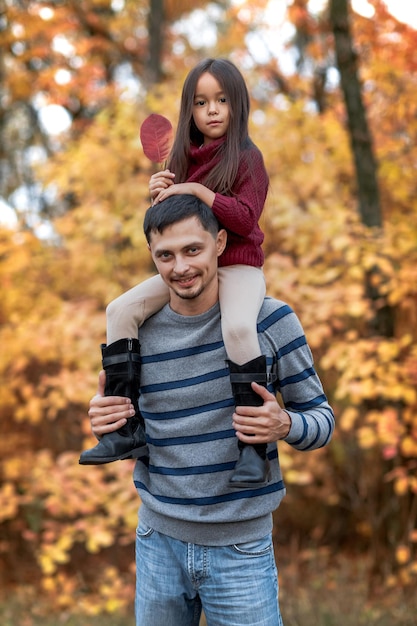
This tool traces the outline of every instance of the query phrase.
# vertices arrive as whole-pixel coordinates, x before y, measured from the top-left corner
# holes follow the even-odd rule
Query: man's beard
[[[196,298],[199,297],[204,290],[204,285],[202,285],[196,290],[194,290],[190,292],[184,291],[186,292],[180,292],[174,289],[173,290],[176,295],[181,299],[187,300],[191,300]]]

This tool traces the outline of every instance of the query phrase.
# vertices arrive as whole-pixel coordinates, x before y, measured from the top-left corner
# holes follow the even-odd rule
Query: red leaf
[[[173,129],[170,121],[164,116],[157,114],[150,114],[143,122],[140,129],[140,137],[145,156],[155,163],[162,163],[167,157],[170,151],[173,137]]]

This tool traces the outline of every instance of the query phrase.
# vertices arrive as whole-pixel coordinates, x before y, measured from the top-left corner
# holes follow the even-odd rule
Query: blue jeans
[[[255,541],[230,546],[210,547],[187,543],[166,536],[140,523],[136,534],[136,626],[198,626],[203,609],[208,626],[283,626],[278,603],[278,580],[271,535]]]

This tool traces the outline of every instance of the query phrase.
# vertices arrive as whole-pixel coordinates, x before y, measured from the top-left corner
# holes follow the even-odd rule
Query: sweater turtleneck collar
[[[203,144],[199,146],[195,144],[191,144],[190,151],[190,158],[195,162],[206,162],[215,156],[218,150],[225,142],[225,136],[224,136],[205,145]]]

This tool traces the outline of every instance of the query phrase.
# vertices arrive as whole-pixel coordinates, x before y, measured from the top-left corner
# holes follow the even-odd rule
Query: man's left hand
[[[279,406],[275,396],[264,387],[254,382],[252,382],[252,388],[263,400],[263,405],[258,407],[242,406],[236,407],[233,417],[233,427],[235,428],[237,436],[241,441],[248,444],[265,443],[274,442],[287,436],[291,427],[291,419],[288,413]]]

